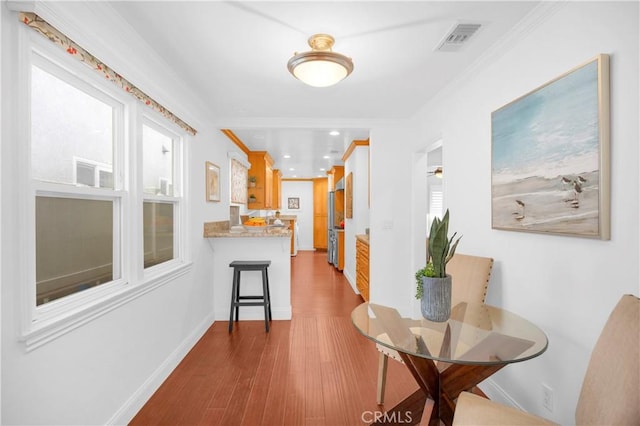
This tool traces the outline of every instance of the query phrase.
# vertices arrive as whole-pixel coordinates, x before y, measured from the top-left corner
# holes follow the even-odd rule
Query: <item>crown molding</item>
[[[345,152],[342,157],[342,161],[346,163],[347,160],[356,148],[356,147],[361,146],[369,146],[369,139],[365,139],[367,140],[353,140],[352,142]]]
[[[248,156],[251,151],[233,131],[229,129],[220,129],[220,131],[224,134],[242,151],[246,154],[247,154]]]

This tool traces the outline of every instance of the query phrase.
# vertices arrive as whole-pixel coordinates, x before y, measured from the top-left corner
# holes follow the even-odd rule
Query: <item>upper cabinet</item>
[[[326,250],[327,249],[328,225],[327,209],[328,205],[328,179],[322,178],[313,178],[313,194],[314,198],[313,209],[314,214],[313,225],[313,234],[314,248]]]
[[[281,209],[281,191],[282,173],[277,169],[273,169],[273,181],[272,204],[272,208],[277,210]]]
[[[247,206],[249,210],[269,209],[273,209],[273,184],[274,177],[273,168],[274,161],[266,151],[251,151],[248,155],[248,161],[252,164],[248,172],[249,179],[255,178],[255,186],[249,185],[248,192],[249,197]]]
[[[343,178],[344,174],[344,166],[334,166],[327,172],[328,178],[328,185],[329,191],[335,191],[336,187],[336,183]]]

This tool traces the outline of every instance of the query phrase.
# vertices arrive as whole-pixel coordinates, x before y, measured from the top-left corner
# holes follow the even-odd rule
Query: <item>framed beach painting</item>
[[[219,202],[220,200],[220,168],[212,162],[205,162],[206,172],[206,201]]]
[[[602,54],[502,107],[492,113],[492,228],[498,229],[610,239],[609,153],[609,56]]]

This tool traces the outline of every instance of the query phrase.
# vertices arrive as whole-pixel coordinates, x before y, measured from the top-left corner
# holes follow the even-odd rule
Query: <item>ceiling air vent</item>
[[[452,30],[448,33],[435,50],[442,51],[446,51],[451,52],[460,50],[477,31],[482,26],[479,24],[456,24]]]

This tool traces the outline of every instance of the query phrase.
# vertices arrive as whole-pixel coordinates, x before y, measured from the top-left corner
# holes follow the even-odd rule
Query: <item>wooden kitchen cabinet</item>
[[[328,184],[326,178],[317,178],[313,180],[313,194],[314,202],[313,209],[314,213],[313,228],[313,234],[314,248],[326,250],[328,246],[328,226],[327,222]]]
[[[254,195],[256,201],[247,203],[247,209],[252,210],[273,209],[273,167],[274,161],[266,151],[250,151],[248,155],[248,161],[252,164],[248,172],[248,176],[255,176],[257,179],[255,187],[248,188],[248,196]]]
[[[356,287],[365,301],[369,302],[369,239],[368,235],[356,235]]]
[[[297,236],[296,235],[296,228],[295,223],[296,225],[296,219],[292,219],[290,222],[289,228],[291,231],[290,252],[292,256],[296,255],[295,240]]]
[[[281,193],[282,173],[277,169],[273,169],[273,180],[272,203],[272,209],[277,210],[281,209]]]
[[[329,191],[335,191],[335,187],[337,182],[344,177],[344,166],[334,166],[327,172],[328,178],[328,183]]]
[[[337,232],[338,242],[338,264],[337,269],[340,271],[344,271],[345,255],[344,249],[345,245],[345,235],[344,231],[339,231]]]

